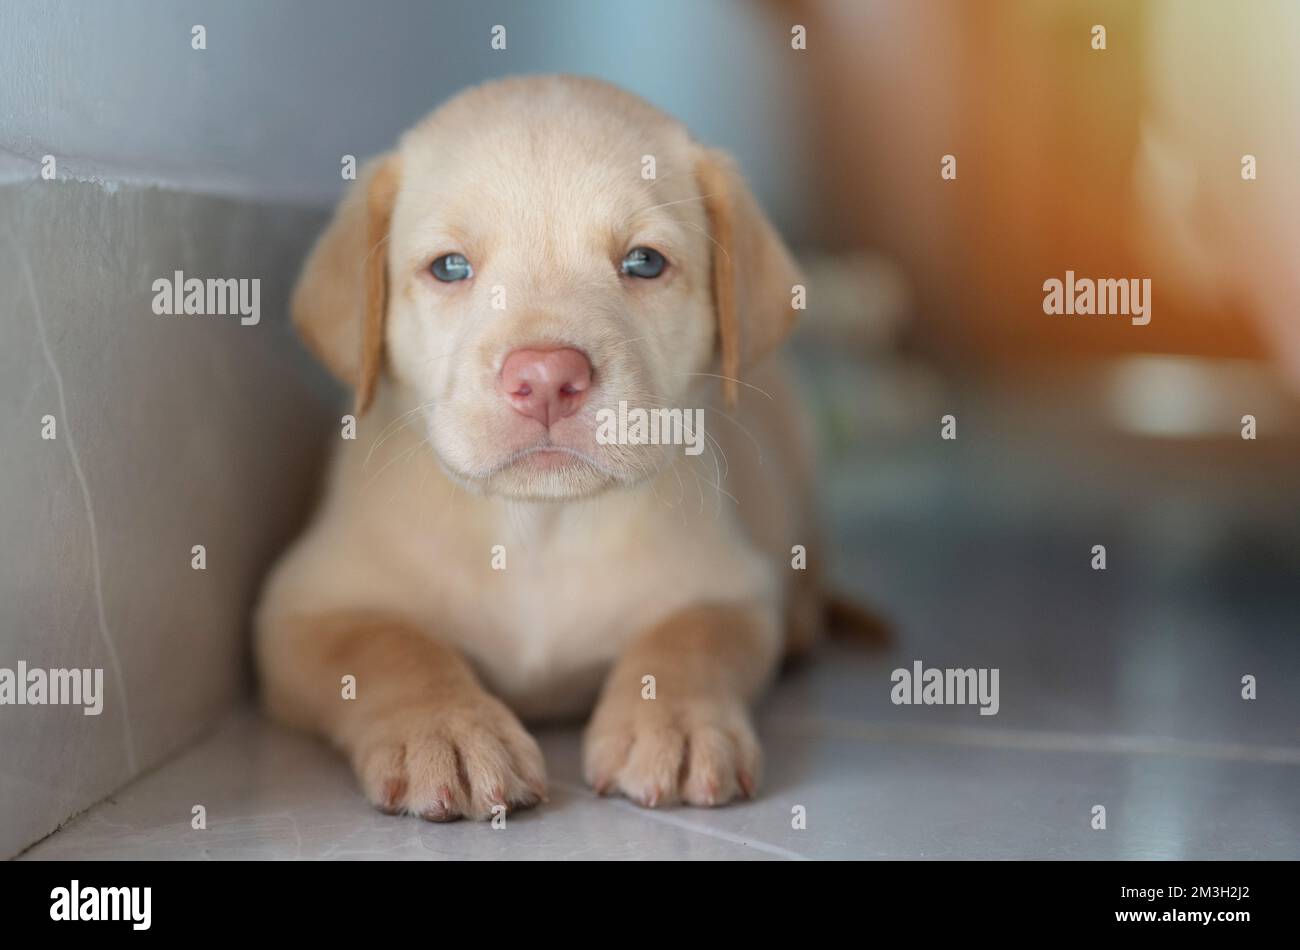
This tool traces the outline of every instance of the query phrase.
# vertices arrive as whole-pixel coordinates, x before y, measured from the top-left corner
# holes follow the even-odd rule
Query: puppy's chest
[[[470,587],[482,596],[473,603],[457,603],[462,650],[470,656],[491,686],[508,699],[530,705],[541,695],[561,690],[583,692],[596,688],[604,671],[632,638],[657,619],[661,609],[646,579],[650,574],[645,563],[623,562],[613,553],[604,561],[559,554],[549,557],[518,552],[512,557],[507,550],[505,563]]]
[[[678,611],[715,593],[720,574],[732,573],[722,557],[686,552],[648,537],[632,538],[625,543],[556,545],[506,541],[485,547],[483,556],[470,563],[460,556],[450,571],[443,569],[413,586],[421,592],[421,611],[472,661],[488,687],[526,716],[553,716],[580,712],[592,701],[608,668],[633,639]],[[449,561],[438,558],[445,569]]]
[[[486,686],[526,717],[575,714],[591,703],[610,665],[633,640],[691,605],[710,600],[750,602],[772,590],[771,578],[725,517],[666,516],[655,506],[656,496],[619,495],[582,507],[495,507],[496,501],[462,503],[423,519],[384,513],[389,520],[371,554],[385,566],[383,589],[374,593],[462,652],[473,663]]]

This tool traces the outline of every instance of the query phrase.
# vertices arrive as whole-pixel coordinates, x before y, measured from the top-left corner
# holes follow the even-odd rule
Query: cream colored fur
[[[814,572],[791,571],[791,546],[805,544],[814,562],[820,554],[812,522],[808,452],[801,439],[798,406],[774,360],[763,358],[793,323],[794,265],[731,164],[646,103],[603,83],[564,77],[525,77],[474,88],[441,107],[358,179],[308,263],[295,296],[295,321],[318,356],[358,392],[358,439],[339,441],[320,511],[269,579],[257,616],[257,651],[266,705],[281,720],[325,734],[349,755],[367,796],[380,808],[443,820],[535,804],[546,790],[541,754],[518,720],[569,717],[595,708],[586,735],[585,768],[592,786],[648,804],[718,804],[755,790],[762,765],[748,710],[787,649],[806,646],[817,630],[820,606]],[[596,370],[588,405],[541,435],[499,398],[493,382],[512,349],[557,345],[580,348]],[[634,406],[705,407],[710,451],[692,459],[676,447],[599,445],[593,413],[620,400]],[[640,244],[659,248],[671,262],[663,277],[647,281],[619,276],[618,261]],[[471,281],[444,285],[427,274],[433,257],[464,253],[476,269]],[[547,436],[572,454],[564,465],[538,464],[531,447]],[[656,158],[655,179],[641,177],[645,155]],[[356,677],[356,698],[343,698],[343,677]]]

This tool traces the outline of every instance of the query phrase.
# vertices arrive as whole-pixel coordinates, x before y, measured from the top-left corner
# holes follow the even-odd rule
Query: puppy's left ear
[[[736,405],[740,374],[775,348],[792,329],[798,314],[793,305],[794,286],[804,281],[786,246],[758,204],[731,157],[718,150],[702,149],[694,171],[702,193],[712,236],[712,290],[717,322],[724,396],[729,407]]]
[[[372,401],[383,363],[388,293],[389,230],[393,207],[400,182],[400,165],[396,156],[391,154],[369,162],[347,192],[328,227],[311,251],[292,295],[291,310],[295,326],[310,349],[342,381],[354,387],[356,414],[363,415]]]

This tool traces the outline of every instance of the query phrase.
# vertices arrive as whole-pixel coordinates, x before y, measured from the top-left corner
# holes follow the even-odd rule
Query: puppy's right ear
[[[294,324],[307,346],[339,379],[354,388],[356,415],[362,415],[371,403],[384,360],[385,325],[388,299],[388,239],[392,210],[400,182],[400,166],[396,155],[390,154],[368,162],[343,199],[332,220],[311,251],[293,292],[291,310]]]

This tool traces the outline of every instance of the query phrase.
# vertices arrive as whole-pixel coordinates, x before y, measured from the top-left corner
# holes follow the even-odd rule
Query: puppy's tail
[[[877,647],[888,645],[892,640],[892,626],[885,618],[868,607],[835,592],[829,592],[824,602],[824,625],[830,636],[836,639],[855,642],[867,646]]]

